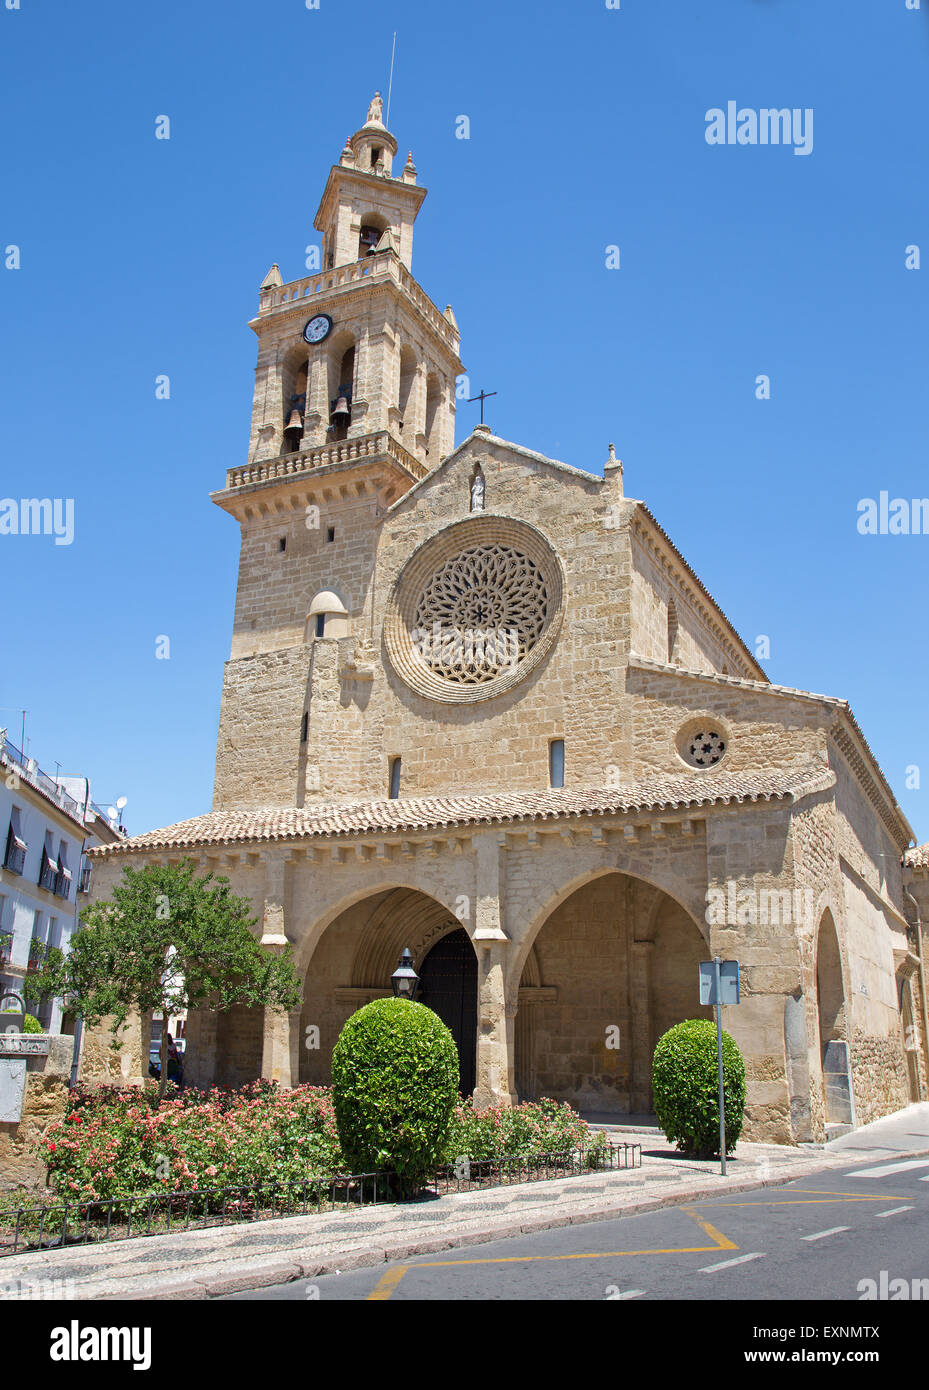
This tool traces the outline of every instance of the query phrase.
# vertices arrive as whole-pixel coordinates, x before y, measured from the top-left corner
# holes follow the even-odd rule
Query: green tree
[[[81,912],[80,925],[66,952],[49,948],[39,970],[27,977],[25,991],[31,999],[48,993],[65,999],[67,1008],[91,1026],[110,1016],[114,1045],[130,1014],[162,1013],[160,1097],[164,1095],[168,1077],[168,1016],[204,1005],[221,1012],[237,1004],[292,1010],[301,1000],[300,982],[290,958],[290,948],[277,957],[264,950],[250,930],[256,923],[249,900],[232,894],[227,878],[197,877],[195,863],[188,859],[177,865],[124,868],[122,882],[114,887],[111,900],[93,902]]]

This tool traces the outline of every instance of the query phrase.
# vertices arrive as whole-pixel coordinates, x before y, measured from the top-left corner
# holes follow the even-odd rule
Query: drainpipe
[[[917,945],[917,953],[919,961],[919,969],[921,1008],[924,1030],[923,1067],[927,1088],[929,1094],[929,1010],[926,997],[926,980],[922,942],[922,927],[919,906],[917,901],[904,884],[903,889],[904,895],[913,905],[916,921]]]

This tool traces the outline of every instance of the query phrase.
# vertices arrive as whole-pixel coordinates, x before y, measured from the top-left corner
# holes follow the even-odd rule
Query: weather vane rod
[[[393,35],[393,40],[391,61],[388,88],[388,94],[386,116],[385,124],[389,128],[392,85],[396,44],[396,30]]]

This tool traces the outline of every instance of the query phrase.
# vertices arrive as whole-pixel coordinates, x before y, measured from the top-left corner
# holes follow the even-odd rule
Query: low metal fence
[[[641,1146],[626,1143],[546,1154],[478,1159],[462,1158],[441,1167],[430,1181],[412,1187],[388,1171],[150,1194],[88,1201],[23,1202],[17,1193],[0,1200],[0,1257],[88,1244],[335,1211],[356,1211],[373,1205],[429,1200],[453,1193],[641,1167]]]

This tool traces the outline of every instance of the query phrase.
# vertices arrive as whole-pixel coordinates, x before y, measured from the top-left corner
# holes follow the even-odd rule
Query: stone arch
[[[281,364],[281,389],[280,426],[283,452],[292,451],[302,446],[302,430],[307,406],[309,350],[306,344],[302,343],[292,347],[284,354]],[[298,411],[300,419],[300,430],[286,431],[294,410]]]
[[[347,329],[333,333],[328,341],[326,355],[327,377],[327,396],[326,410],[328,429],[327,438],[332,439],[344,438],[347,425],[343,422],[332,422],[332,413],[339,397],[344,394],[351,409],[355,386],[356,366],[356,341],[354,333]]]
[[[450,932],[462,929],[462,924],[444,904],[418,890],[403,888],[393,888],[380,895],[358,947],[352,969],[352,984],[357,987],[376,987],[392,972],[402,950],[407,947],[411,950],[417,970],[427,952]]]
[[[847,997],[840,946],[835,921],[831,910],[826,909],[820,921],[817,934],[814,969],[816,990],[819,1051],[822,1074],[824,1112],[826,1125],[854,1123],[849,1060],[847,1010]]]
[[[651,1058],[657,1038],[675,1023],[694,1017],[710,1017],[710,1011],[698,1005],[698,964],[707,952],[703,933],[684,905],[657,885],[615,867],[587,875],[560,893],[528,935],[518,959],[520,974],[508,997],[518,1001],[514,1034],[514,1066],[517,1094],[527,1100],[549,1095],[596,1114],[640,1113],[651,1109]]]
[[[324,1085],[329,1079],[332,1048],[346,1019],[366,1002],[391,994],[391,976],[405,947],[411,949],[417,971],[429,949],[447,936],[464,928],[447,906],[420,889],[407,885],[393,885],[363,892],[333,908],[314,930],[312,950],[303,942],[294,963],[305,978],[300,1035],[319,1044],[301,1051],[300,1081]]]
[[[371,209],[360,214],[359,224],[358,260],[374,254],[378,243],[386,230],[390,228],[389,220],[381,213]]]
[[[551,895],[530,920],[509,963],[507,973],[507,994],[509,998],[521,979],[527,957],[543,924],[557,908],[580,888],[600,877],[618,874],[644,885],[675,901],[703,936],[705,948],[709,949],[709,930],[704,917],[695,911],[696,902],[688,902],[688,895],[678,883],[661,882],[624,866],[612,864],[583,872],[570,879]]]
[[[339,897],[323,910],[310,927],[295,944],[293,963],[299,974],[305,974],[311,963],[316,949],[326,932],[333,923],[350,909],[368,900],[372,900],[392,891],[399,889],[433,898],[437,902],[442,903],[442,898],[433,884],[427,887],[399,876],[392,877],[389,881],[362,887]],[[455,915],[448,902],[443,903],[456,927],[464,925]],[[304,891],[298,881],[295,885],[295,892]]]

